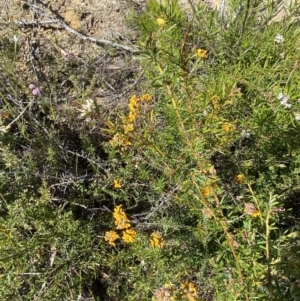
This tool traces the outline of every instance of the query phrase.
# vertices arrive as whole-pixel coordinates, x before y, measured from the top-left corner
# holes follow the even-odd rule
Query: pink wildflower
[[[66,58],[71,59],[73,59],[77,56],[72,52],[68,53],[66,53],[65,56]]]
[[[41,94],[41,89],[37,87],[33,89],[32,92],[33,95],[38,96]]]

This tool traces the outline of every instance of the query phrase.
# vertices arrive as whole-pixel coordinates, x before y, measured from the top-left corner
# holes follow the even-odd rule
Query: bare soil
[[[53,24],[42,24],[43,21],[48,21],[50,17],[64,22],[75,30],[81,33],[92,37],[124,42],[128,44],[135,36],[134,30],[126,25],[126,18],[133,8],[129,1],[103,0],[41,0],[37,1],[7,0],[1,0],[0,20],[7,23],[12,21],[23,22],[32,22],[34,21],[41,22],[38,26],[31,26],[30,30],[32,38],[40,34],[39,38],[49,39],[68,53],[74,53],[74,54],[99,52],[99,47],[84,42],[73,34],[64,30]],[[138,9],[138,3],[134,6]],[[19,33],[22,38],[22,31]],[[37,6],[40,10],[36,9]]]

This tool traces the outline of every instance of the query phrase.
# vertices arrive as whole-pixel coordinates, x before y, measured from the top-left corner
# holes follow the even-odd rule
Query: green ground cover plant
[[[300,129],[299,50],[300,37],[297,19],[300,9],[296,3],[281,22],[272,22],[281,4],[274,1],[232,1],[223,15],[205,4],[191,5],[191,12],[185,12],[176,1],[159,2],[150,0],[140,13],[130,16],[130,24],[140,31],[138,51],[124,57],[138,60],[143,70],[143,84],[129,94],[124,103],[106,105],[94,99],[93,90],[106,88],[108,84],[100,75],[98,58],[56,57],[44,56],[35,72],[36,80],[31,82],[26,72],[18,72],[22,53],[17,41],[1,37],[0,126],[0,199],[0,296],[2,300],[155,300],[160,301],[285,300],[300,301],[299,199],[300,193],[300,141],[298,137]]]

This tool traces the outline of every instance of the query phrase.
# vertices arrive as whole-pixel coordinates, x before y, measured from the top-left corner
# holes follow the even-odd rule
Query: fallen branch
[[[57,21],[53,20],[49,20],[41,21],[37,20],[31,21],[24,20],[22,21],[14,21],[14,25],[15,24],[22,27],[23,26],[40,25],[57,24]]]

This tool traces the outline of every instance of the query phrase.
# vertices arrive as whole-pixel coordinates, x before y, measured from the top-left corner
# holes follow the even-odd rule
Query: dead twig
[[[57,24],[57,21],[53,20],[46,20],[42,21],[44,20],[39,21],[39,20],[30,21],[24,20],[20,20],[22,21],[14,21],[14,24],[19,25],[17,26],[22,27],[36,25],[44,25],[53,24]],[[5,22],[0,22],[3,24],[8,24]]]

